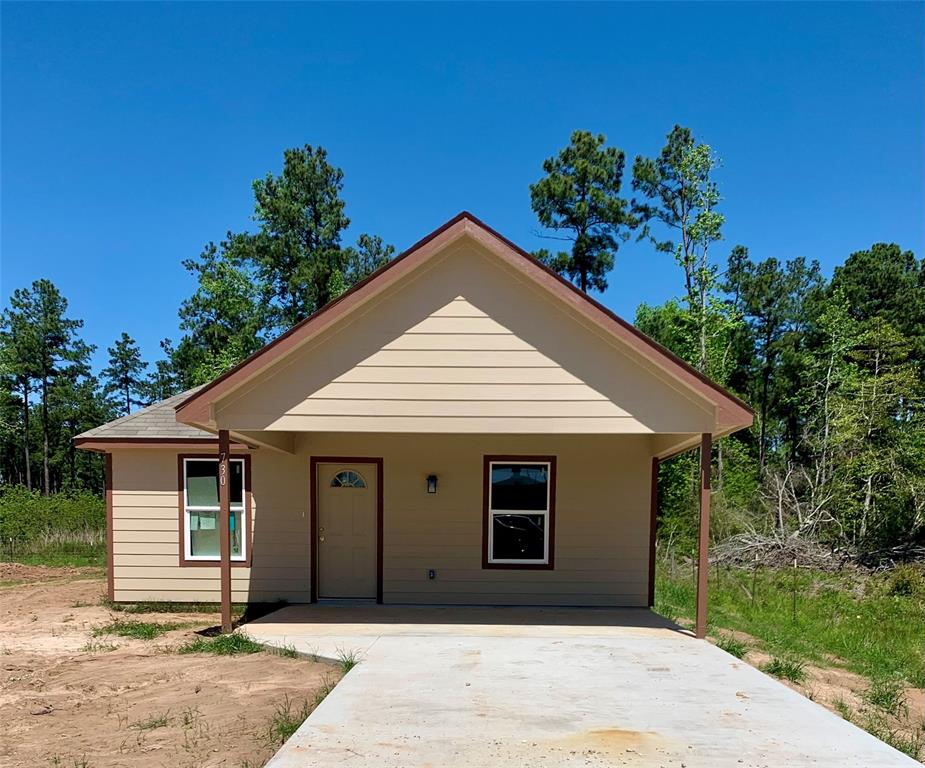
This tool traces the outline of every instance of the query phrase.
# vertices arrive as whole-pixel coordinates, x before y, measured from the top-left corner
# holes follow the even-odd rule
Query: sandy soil
[[[169,650],[191,638],[196,630],[215,625],[218,616],[210,614],[115,614],[100,603],[105,581],[98,569],[61,569],[4,564],[0,566],[0,765],[6,768],[57,766],[64,768],[106,768],[143,766],[252,768],[263,765],[279,746],[268,732],[274,713],[289,700],[293,712],[314,699],[316,690],[337,680],[338,671],[325,664],[261,653],[241,656],[179,655]],[[91,636],[92,629],[109,623],[113,618],[185,624],[153,641]]]
[[[847,711],[852,721],[861,727],[866,728],[871,717],[878,719],[884,727],[906,739],[922,739],[921,734],[925,726],[925,690],[910,687],[903,690],[903,705],[898,712],[892,715],[878,710],[867,701],[865,695],[869,688],[869,681],[862,676],[845,669],[840,659],[832,658],[830,667],[823,667],[806,664],[805,670],[805,680],[800,683],[782,680],[785,685],[841,716]],[[760,643],[753,637],[743,632],[724,630],[722,634],[731,635],[753,647],[743,659],[753,666],[760,668],[772,659],[769,655],[753,648]],[[925,762],[925,749],[918,756],[919,760]]]

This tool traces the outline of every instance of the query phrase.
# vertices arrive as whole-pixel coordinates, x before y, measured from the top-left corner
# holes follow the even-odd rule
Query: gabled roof
[[[140,410],[79,434],[74,439],[77,445],[90,441],[131,440],[140,438],[162,440],[214,439],[215,435],[192,426],[177,422],[174,408],[203,387],[199,386],[170,397],[146,407]]]
[[[355,308],[364,304],[420,265],[466,235],[556,296],[581,315],[642,356],[689,390],[717,407],[717,430],[726,433],[751,425],[754,413],[745,403],[566,280],[470,213],[463,211],[339,297],[302,321],[224,374],[182,400],[176,407],[177,421],[210,426],[212,403],[251,380],[274,363],[292,352]]]
[[[652,363],[686,388],[714,405],[717,410],[717,432],[727,433],[751,425],[754,413],[745,403],[560,276],[470,213],[464,211],[418,242],[335,300],[295,326],[224,374],[181,400],[176,407],[176,419],[182,422],[209,425],[211,421],[211,404],[251,380],[274,363],[300,347],[339,319],[365,303],[459,239],[467,236],[556,296],[579,314]]]

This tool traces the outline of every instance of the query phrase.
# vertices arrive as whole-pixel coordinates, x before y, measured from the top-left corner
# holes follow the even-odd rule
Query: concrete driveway
[[[881,768],[921,765],[748,665],[643,610],[359,607],[314,605],[285,608],[247,626],[247,632],[259,641],[335,658],[342,652],[358,652],[361,660],[274,757],[267,768],[302,768],[345,765],[354,768],[491,768],[509,766],[635,766],[675,768],[802,768],[806,766]]]

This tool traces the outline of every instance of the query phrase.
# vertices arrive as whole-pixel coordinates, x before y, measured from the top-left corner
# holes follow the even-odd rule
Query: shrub
[[[912,597],[925,596],[925,574],[913,565],[905,564],[896,567],[889,573],[886,579],[886,590],[889,595],[893,596]]]
[[[37,491],[30,491],[22,486],[8,486],[0,489],[0,535],[5,543],[12,539],[17,542],[30,542],[65,537],[93,544],[105,531],[105,505],[103,499],[87,491],[71,491],[59,493],[46,497]]]

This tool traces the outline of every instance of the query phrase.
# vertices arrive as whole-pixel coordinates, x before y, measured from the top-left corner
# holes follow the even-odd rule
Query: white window
[[[217,458],[184,458],[183,463],[183,472],[185,559],[189,561],[199,561],[220,560],[219,527],[219,462]],[[244,459],[230,459],[229,466],[231,561],[246,561],[247,537],[244,498]]]
[[[489,484],[487,517],[488,553],[487,564],[541,566],[550,564],[551,494],[551,482],[552,462],[504,461],[489,461],[487,480]]]
[[[352,470],[344,470],[337,473],[332,479],[330,483],[331,487],[344,488],[366,488],[366,481],[360,474]]]

